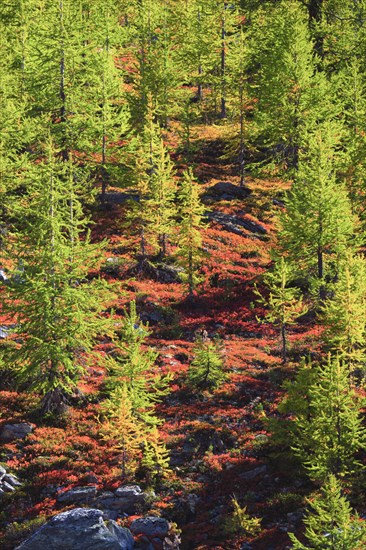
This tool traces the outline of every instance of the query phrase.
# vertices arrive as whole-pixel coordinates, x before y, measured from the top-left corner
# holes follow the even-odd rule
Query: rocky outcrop
[[[205,217],[210,221],[214,222],[218,224],[224,229],[229,232],[234,233],[240,235],[245,235],[244,229],[249,232],[254,234],[259,237],[268,233],[265,227],[258,223],[243,217],[235,216],[227,214],[220,212],[206,212]]]
[[[114,491],[105,491],[98,494],[96,485],[89,485],[87,486],[75,487],[66,491],[60,492],[56,497],[57,501],[62,504],[86,504],[94,506],[99,509],[106,511],[108,516],[114,519],[125,514],[131,515],[142,511],[146,504],[148,499],[146,493],[144,493],[138,485],[125,485],[118,488]],[[110,514],[107,512],[114,512]]]
[[[169,531],[169,522],[165,519],[160,517],[150,516],[145,517],[137,519],[132,522],[130,526],[130,529],[134,535],[144,535],[148,537],[154,537],[163,538],[167,536]]]
[[[99,495],[96,501],[97,506],[103,509],[111,510],[130,515],[140,511],[146,504],[146,495],[138,485],[126,485],[118,488],[114,493],[110,492],[105,492]]]
[[[33,426],[28,423],[23,422],[19,423],[9,424],[11,423],[3,424],[0,428],[0,441],[6,443],[4,442],[9,442],[18,439],[24,439],[27,435],[33,431]]]
[[[130,529],[137,539],[136,546],[136,550],[179,550],[180,546],[180,532],[175,529],[175,525],[170,523],[164,518],[152,516],[149,516],[131,521]]]
[[[227,181],[220,181],[215,184],[207,189],[203,197],[204,198],[209,199],[213,201],[218,201],[223,200],[230,201],[239,199],[243,199],[247,198],[251,194],[251,190],[245,187],[240,187],[231,183]]]
[[[134,546],[134,540],[131,532],[127,529],[121,527],[113,521],[106,523],[103,519],[103,515],[102,511],[95,509],[78,508],[67,511],[55,516],[26,541],[15,550],[132,550]]]
[[[97,492],[97,486],[86,486],[84,487],[77,487],[69,490],[62,493],[57,496],[57,501],[64,504],[70,504],[82,502],[88,502],[96,496]]]

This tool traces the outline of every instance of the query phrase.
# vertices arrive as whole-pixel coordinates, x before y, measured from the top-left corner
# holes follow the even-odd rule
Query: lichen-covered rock
[[[5,442],[12,441],[18,439],[24,439],[27,435],[33,431],[33,427],[31,424],[23,422],[24,423],[4,424],[0,429],[0,441]]]
[[[110,508],[116,510],[117,510],[121,513],[133,514],[141,510],[146,504],[146,494],[142,491],[140,487],[136,485],[128,485],[119,487],[115,492],[115,497],[112,504]]]
[[[133,534],[138,535],[144,535],[148,537],[154,537],[165,538],[169,531],[169,523],[166,519],[158,517],[152,516],[146,516],[148,517],[140,518],[135,520],[131,523],[130,528]]]
[[[84,487],[76,487],[62,493],[57,496],[57,501],[66,504],[70,504],[82,502],[87,502],[96,496],[97,492],[97,486],[86,486]]]
[[[134,546],[134,540],[129,530],[118,526],[113,520],[105,524],[103,518],[103,514],[100,510],[94,509],[77,508],[62,513],[54,517],[44,525],[31,537],[19,546],[16,550],[132,550]]]

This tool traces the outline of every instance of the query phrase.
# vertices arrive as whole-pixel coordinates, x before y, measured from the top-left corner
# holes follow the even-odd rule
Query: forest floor
[[[173,374],[170,393],[156,409],[162,421],[160,432],[170,452],[172,474],[155,488],[156,498],[150,510],[177,523],[182,532],[182,549],[206,549],[239,550],[246,541],[253,550],[280,550],[290,546],[287,531],[298,531],[308,485],[289,458],[276,459],[277,449],[272,445],[269,424],[277,415],[276,407],[283,393],[282,382],[294,372],[290,362],[285,366],[281,363],[278,333],[270,324],[258,321],[264,314],[263,307],[256,301],[255,284],[261,287],[260,276],[270,265],[270,251],[275,245],[275,219],[281,209],[281,199],[288,184],[275,179],[257,179],[248,177],[246,184],[251,193],[244,199],[224,200],[219,196],[210,196],[209,189],[219,182],[238,183],[234,165],[219,158],[222,151],[221,127],[198,127],[196,141],[195,172],[202,185],[202,196],[208,211],[215,214],[205,224],[202,234],[206,256],[203,260],[204,281],[199,287],[194,302],[187,301],[184,284],[132,276],[134,239],[126,236],[124,226],[125,204],[110,200],[106,207],[94,210],[93,239],[107,238],[106,263],[101,271],[116,293],[108,308],[113,307],[117,318],[131,298],[136,300],[139,313],[149,320],[152,332],[148,343],[159,351],[158,367],[160,372]],[[5,550],[24,536],[23,522],[38,521],[67,508],[57,501],[56,494],[64,489],[97,482],[99,488],[114,488],[122,483],[117,457],[99,437],[99,405],[105,371],[102,359],[89,367],[89,377],[82,385],[80,397],[57,425],[35,419],[33,411],[36,401],[30,394],[12,391],[11,381],[3,380],[0,394],[1,422],[33,422],[33,432],[24,440],[2,444],[0,461],[24,483],[21,489],[6,498],[0,519],[6,535],[1,546]],[[215,391],[199,395],[187,390],[186,377],[195,335],[204,330],[212,337],[218,334],[223,340],[227,381]],[[306,318],[290,335],[290,360],[307,353],[308,344],[316,339],[318,329]],[[252,517],[261,518],[261,534],[254,536],[230,524],[234,496]],[[109,351],[112,343],[101,339],[97,346],[101,356]],[[143,487],[144,479],[136,480]]]

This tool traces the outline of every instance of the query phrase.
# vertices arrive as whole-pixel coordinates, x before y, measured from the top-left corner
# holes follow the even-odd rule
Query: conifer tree
[[[202,240],[200,230],[204,208],[200,201],[198,184],[194,177],[191,168],[183,173],[183,179],[178,193],[178,197],[180,202],[179,206],[180,230],[179,234],[177,255],[180,262],[186,270],[186,274],[188,285],[189,296],[192,298],[194,289],[199,280],[197,272],[202,256]]]
[[[307,404],[305,408],[299,401],[300,406],[298,410],[291,411],[295,414],[295,423],[293,436],[293,449],[296,455],[300,458],[312,479],[325,481],[330,473],[340,477],[347,476],[361,467],[355,457],[356,452],[364,446],[366,434],[360,415],[360,402],[350,385],[349,374],[349,367],[338,358],[329,356],[327,361],[323,366],[312,367],[315,371],[314,379],[306,392],[306,398]]]
[[[281,247],[288,252],[289,258],[298,269],[320,289],[320,298],[324,297],[325,283],[337,274],[339,262],[347,249],[351,247],[354,241],[355,218],[352,214],[347,192],[343,183],[338,181],[336,177],[336,149],[338,142],[336,132],[340,130],[331,123],[321,124],[314,132],[309,133],[306,143],[306,147],[300,156],[299,167],[295,182],[286,200],[286,209],[280,219],[280,239]]]
[[[89,27],[88,40],[97,52],[92,55],[93,67],[89,72],[88,88],[91,88],[89,100],[94,108],[88,112],[94,119],[90,126],[91,140],[96,145],[96,151],[100,156],[101,197],[102,203],[105,199],[105,195],[108,183],[113,174],[113,164],[117,164],[118,156],[118,150],[116,143],[122,134],[127,132],[128,125],[126,108],[123,103],[122,84],[122,70],[115,64],[115,58],[121,53],[119,45],[122,41],[123,35],[122,28],[119,21],[119,4],[111,0],[99,0],[89,6],[87,21]]]
[[[365,522],[360,520],[357,514],[353,513],[350,505],[347,500],[342,494],[340,482],[334,475],[330,475],[322,489],[322,494],[312,499],[308,499],[309,509],[306,517],[304,521],[305,527],[305,536],[307,540],[306,544],[301,543],[293,533],[289,533],[289,537],[293,543],[292,549],[297,550],[359,550],[366,542],[366,527]]]
[[[330,348],[349,364],[351,370],[363,361],[365,350],[366,316],[366,269],[364,256],[348,253],[341,264],[336,282],[333,288],[332,297],[323,304],[320,318],[325,327],[324,337]]]
[[[169,468],[169,454],[165,444],[162,442],[161,437],[157,428],[153,426],[145,438],[142,445],[142,456],[140,470],[145,473],[147,485],[150,486],[154,486],[159,479],[168,475],[171,471]]]
[[[93,337],[98,333],[107,329],[100,316],[104,294],[101,284],[84,282],[88,272],[98,264],[100,257],[100,246],[90,244],[89,236],[80,239],[87,227],[87,222],[75,193],[74,180],[75,173],[71,158],[67,163],[57,158],[58,153],[51,140],[46,147],[46,159],[33,166],[28,165],[26,179],[28,194],[21,200],[14,212],[22,222],[16,229],[14,237],[19,272],[6,287],[2,300],[3,310],[15,317],[20,344],[10,351],[9,359],[17,370],[18,380],[42,396],[42,411],[47,412],[57,412],[74,392],[78,381],[85,374],[87,356],[93,345]]]
[[[264,282],[269,290],[269,295],[268,300],[262,296],[260,292],[256,289],[256,294],[260,297],[259,301],[263,304],[268,306],[269,310],[266,316],[266,320],[272,323],[279,328],[281,337],[281,353],[284,364],[287,359],[287,330],[289,325],[294,323],[296,318],[305,312],[305,308],[302,302],[299,289],[288,286],[291,273],[291,268],[289,264],[283,256],[276,262],[272,272],[268,271],[264,276]]]
[[[140,237],[140,244],[141,262],[144,262],[148,254],[147,248],[150,247],[154,253],[159,252],[160,256],[165,256],[167,252],[167,242],[173,228],[175,185],[173,173],[173,165],[168,152],[164,144],[158,124],[154,120],[154,112],[151,95],[148,101],[148,111],[142,134],[136,138],[132,144],[134,161],[133,171],[139,195],[139,201],[131,203],[131,209],[128,217],[135,225]]]
[[[342,107],[342,114],[344,122],[344,131],[342,137],[342,144],[345,152],[342,162],[341,170],[344,174],[348,189],[353,211],[357,213],[364,225],[365,222],[365,211],[364,207],[366,174],[365,158],[366,146],[366,77],[363,65],[361,60],[356,58],[347,63],[342,69],[333,76],[332,81],[337,93],[337,100]]]
[[[202,335],[197,337],[195,343],[193,350],[194,358],[190,365],[188,373],[188,380],[190,384],[200,390],[209,389],[214,389],[218,386],[225,380],[226,376],[223,370],[224,364],[222,349],[222,343],[217,339],[212,340],[207,336],[207,332],[204,330]]]
[[[179,47],[174,51],[177,67],[181,72],[186,83],[190,83],[192,81],[196,89],[195,100],[201,104],[204,99],[204,88],[209,84],[214,63],[213,60],[213,52],[220,51],[216,46],[218,37],[216,30],[217,26],[215,20],[217,13],[206,0],[187,0],[187,2],[181,5],[181,9],[177,13],[177,43]]]
[[[144,425],[137,420],[132,410],[132,404],[128,394],[126,384],[122,384],[115,388],[109,399],[105,400],[102,405],[102,410],[104,417],[100,430],[101,435],[111,448],[121,454],[121,470],[122,476],[135,472],[141,459],[141,447],[144,440],[146,429]]]
[[[297,168],[299,147],[302,143],[304,128],[314,128],[317,122],[324,120],[331,112],[335,113],[335,105],[330,103],[330,89],[323,74],[314,72],[313,44],[310,39],[306,12],[298,1],[283,1],[271,6],[266,5],[255,14],[251,31],[252,70],[255,71],[255,78],[251,79],[253,88],[253,97],[256,102],[256,118],[260,144],[268,149],[269,156],[287,168]]]
[[[176,84],[180,81],[179,72],[175,70],[172,48],[173,43],[172,34],[172,28],[170,24],[171,10],[168,3],[160,3],[155,0],[134,1],[130,30],[131,35],[130,48],[136,61],[133,81],[132,92],[129,96],[133,125],[139,127],[144,120],[148,110],[148,98],[152,97],[153,107],[160,125],[166,127],[171,110]]]
[[[234,141],[234,148],[230,148],[230,153],[235,153],[237,157],[238,170],[240,178],[240,187],[244,187],[245,183],[246,143],[247,126],[246,113],[246,107],[248,103],[249,91],[248,78],[249,48],[247,38],[244,32],[244,16],[241,14],[241,20],[239,24],[239,29],[232,37],[227,54],[227,77],[229,94],[233,95],[232,103],[232,117],[239,122],[239,134]]]
[[[175,208],[174,202],[175,194],[175,183],[173,175],[173,165],[168,152],[163,142],[161,137],[154,153],[154,167],[151,175],[149,188],[150,194],[146,201],[146,207],[149,213],[150,222],[148,226],[148,231],[152,238],[154,247],[159,249],[159,254],[164,257],[167,253],[167,241],[172,232],[174,222]]]
[[[154,412],[155,406],[168,391],[168,385],[171,377],[157,374],[154,368],[158,354],[154,349],[150,348],[145,349],[145,341],[150,333],[147,326],[141,322],[136,310],[136,304],[132,300],[129,311],[125,315],[122,326],[120,340],[115,342],[115,352],[113,357],[109,359],[110,378],[107,385],[113,390],[124,383],[130,404],[132,413],[138,421],[146,425],[156,425],[159,421]]]

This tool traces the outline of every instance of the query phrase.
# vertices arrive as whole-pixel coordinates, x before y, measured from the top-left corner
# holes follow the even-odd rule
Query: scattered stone
[[[5,326],[0,326],[0,339],[4,339],[8,337],[10,332],[9,327]]]
[[[126,485],[118,488],[115,492],[115,498],[112,504],[112,509],[116,509],[122,512],[129,514],[134,514],[140,508],[146,504],[146,495],[141,489],[138,485]]]
[[[240,199],[245,199],[251,194],[251,190],[245,187],[242,188],[227,181],[220,181],[206,190],[204,194],[204,198],[206,198],[217,201],[223,200],[230,201]]]
[[[169,265],[164,263],[160,263],[156,264],[151,262],[147,260],[143,260],[136,265],[131,271],[131,274],[138,274],[139,276],[143,275],[156,281],[169,284],[170,283],[177,283],[181,282],[181,274],[184,273],[184,269],[182,267]]]
[[[167,520],[163,518],[152,516],[148,516],[144,518],[140,518],[135,520],[131,522],[130,529],[134,535],[144,535],[150,537],[154,536],[155,537],[164,538],[168,535],[169,529],[169,524]]]
[[[138,202],[139,201],[139,197],[137,193],[114,192],[110,192],[105,194],[105,202],[111,204],[124,204],[125,202],[132,201]]]
[[[254,479],[259,476],[266,473],[267,471],[267,467],[266,465],[262,465],[257,467],[252,470],[250,470],[239,475],[240,478],[246,480],[250,480]]]
[[[287,513],[287,519],[289,523],[296,524],[300,522],[303,519],[304,515],[304,511],[303,509],[299,509],[294,512]]]
[[[220,212],[206,212],[205,215],[208,220],[216,223],[222,226],[226,230],[233,233],[240,235],[245,235],[244,229],[259,236],[267,234],[267,230],[263,226],[258,223],[251,220],[236,216],[227,214]]]
[[[0,498],[5,493],[10,493],[15,491],[17,487],[22,486],[21,482],[17,479],[17,477],[11,474],[7,473],[6,469],[4,467],[0,466]]]
[[[96,475],[92,473],[87,473],[85,477],[85,482],[88,483],[93,484],[97,484],[99,480],[98,479]]]
[[[33,425],[26,423],[19,423],[15,424],[4,424],[0,429],[0,441],[5,442],[9,442],[18,439],[24,439],[27,435],[33,431]]]
[[[5,481],[2,481],[1,484],[1,488],[3,492],[11,492],[15,491],[15,487],[11,484]]]
[[[61,503],[68,504],[72,504],[82,502],[87,502],[96,496],[97,492],[97,486],[87,486],[85,487],[76,487],[57,495],[57,501]]]
[[[118,278],[120,276],[121,272],[121,259],[117,257],[108,257],[105,262],[101,269],[105,274]]]
[[[13,486],[13,487],[17,487],[23,485],[19,481],[14,475],[6,473],[6,474],[2,476],[1,481],[1,483],[5,483],[5,482]]]
[[[146,493],[142,492],[141,488],[137,485],[128,485],[119,487],[115,492],[106,491],[97,496],[94,502],[97,507],[108,512],[116,512],[120,515],[126,514],[131,515],[141,511],[146,504],[147,500]]]
[[[103,513],[98,509],[76,508],[62,513],[55,516],[35,533],[27,540],[19,546],[16,550],[122,550],[132,550],[134,546],[134,540],[129,530],[118,526],[115,522],[111,520],[106,524],[103,519]]]

